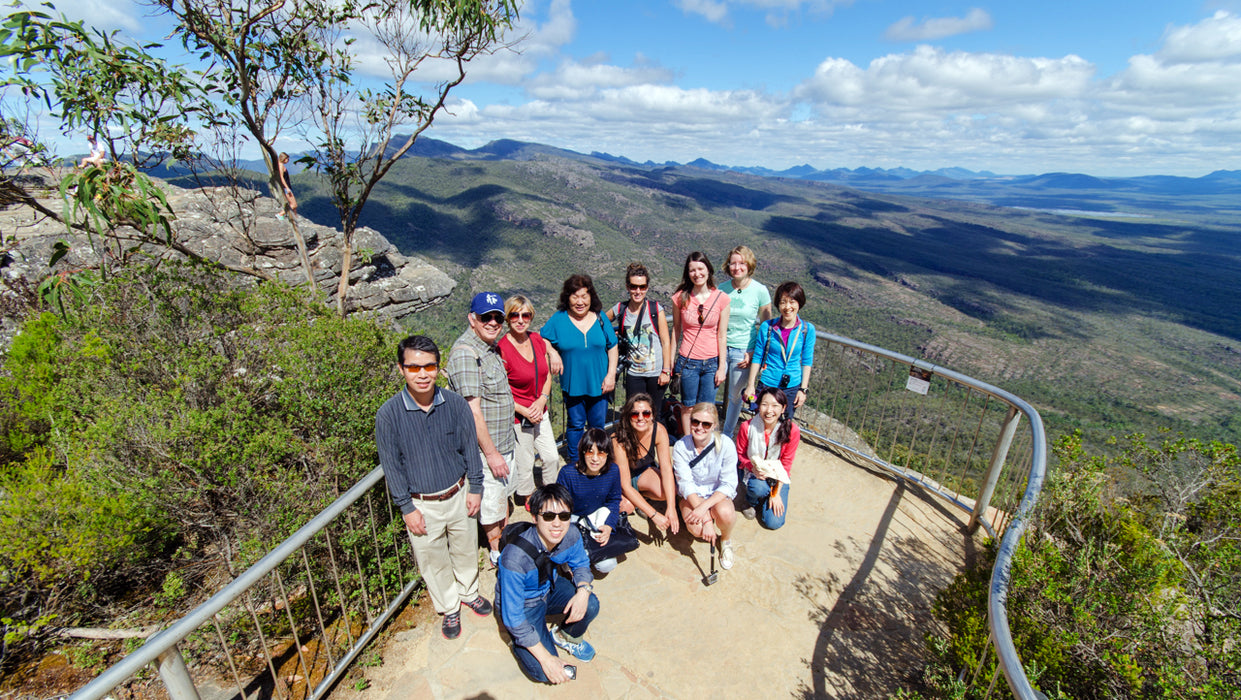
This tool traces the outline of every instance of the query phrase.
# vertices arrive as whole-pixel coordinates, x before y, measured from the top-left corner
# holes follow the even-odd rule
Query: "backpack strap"
[[[510,544],[515,546],[529,556],[534,563],[538,572],[538,580],[540,586],[549,581],[554,567],[548,552],[539,550],[534,544],[520,535],[535,525],[530,522],[520,522],[508,525],[502,535],[502,544],[501,551]]]
[[[714,450],[716,443],[714,439],[707,447],[690,461],[689,466],[691,469],[695,466],[712,451]]]

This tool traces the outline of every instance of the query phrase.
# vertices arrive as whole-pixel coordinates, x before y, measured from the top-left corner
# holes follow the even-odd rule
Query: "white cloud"
[[[630,69],[606,64],[606,57],[597,56],[585,62],[565,60],[552,72],[539,74],[525,84],[528,93],[539,99],[582,99],[593,94],[600,89],[632,86],[653,83],[668,83],[674,77],[672,72],[659,66],[640,64]]]
[[[1157,57],[1160,61],[1168,64],[1185,63],[1197,63],[1211,61],[1234,61],[1241,60],[1241,18],[1226,11],[1218,11],[1211,17],[1195,25],[1170,28],[1165,34],[1163,47],[1157,52]]]
[[[1058,59],[1016,57],[1011,55],[951,52],[924,45],[909,53],[888,55],[874,60],[864,69],[840,58],[827,58],[817,68],[814,76],[802,83],[794,92],[797,97],[809,100],[824,108],[856,106],[871,112],[915,112],[988,109],[1005,104],[1079,96],[1086,89],[1094,70],[1092,65],[1079,57],[1071,55]]]
[[[919,25],[911,15],[903,18],[892,25],[885,31],[884,37],[891,41],[911,42],[924,41],[932,41],[960,34],[988,30],[993,26],[991,17],[984,9],[972,8],[964,17],[924,18]]]
[[[137,33],[143,28],[143,23],[138,16],[142,13],[132,0],[58,0],[55,4],[57,13],[62,13],[73,20],[84,20],[86,24],[103,30],[117,29]],[[21,0],[20,6],[25,9],[46,11],[41,1]]]
[[[803,11],[813,14],[826,15],[831,14],[836,7],[850,5],[854,0],[675,0],[675,5],[688,14],[700,15],[709,22],[726,26],[731,26],[730,8],[744,9],[749,8],[764,11],[766,24],[775,27],[785,26],[790,15]]]

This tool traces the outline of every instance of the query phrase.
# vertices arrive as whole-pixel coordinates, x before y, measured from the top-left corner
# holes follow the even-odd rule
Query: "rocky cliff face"
[[[184,189],[166,185],[169,204],[178,217],[172,224],[174,238],[189,250],[208,259],[233,267],[257,271],[267,276],[295,284],[304,282],[291,223],[276,218],[279,208],[275,200],[252,191],[227,188]],[[356,232],[347,306],[350,311],[394,321],[444,300],[455,287],[455,281],[420,257],[403,255],[379,232],[363,227]],[[23,207],[0,211],[0,231],[6,240],[15,237],[17,244],[0,263],[0,272],[7,281],[22,278],[35,283],[51,272],[47,265],[57,241],[68,242],[72,251],[56,265],[56,272],[97,266],[100,259],[96,248],[81,232],[68,232],[64,226]],[[300,218],[297,222],[309,249],[314,277],[326,300],[333,299],[341,268],[341,232]],[[149,244],[141,247],[144,253],[155,256],[177,258],[182,255],[166,247]],[[63,204],[52,192],[44,205],[59,212]]]

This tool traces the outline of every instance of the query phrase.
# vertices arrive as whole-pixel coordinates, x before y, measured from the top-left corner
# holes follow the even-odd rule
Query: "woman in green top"
[[[756,256],[747,246],[739,245],[729,252],[726,268],[732,278],[719,288],[728,295],[730,312],[727,333],[727,407],[722,432],[730,437],[734,437],[742,404],[742,395],[747,383],[749,364],[752,355],[756,325],[772,317],[771,297],[765,285],[754,280],[752,276],[757,266]]]

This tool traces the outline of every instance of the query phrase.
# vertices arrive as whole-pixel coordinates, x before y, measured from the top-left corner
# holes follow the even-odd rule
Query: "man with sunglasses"
[[[498,561],[500,537],[507,522],[509,499],[515,492],[516,484],[510,477],[510,466],[517,445],[512,425],[515,408],[507,373],[497,343],[504,330],[505,317],[502,296],[492,292],[481,292],[473,298],[467,320],[470,326],[454,343],[450,351],[445,369],[449,387],[465,398],[474,416],[477,446],[486,467],[483,471],[483,494],[479,514],[490,552],[490,558],[493,565]]]
[[[406,386],[377,411],[375,435],[378,453],[391,497],[402,514],[417,563],[436,611],[443,616],[442,633],[450,640],[460,635],[460,608],[463,604],[480,616],[490,615],[493,605],[478,594],[477,526],[472,518],[478,512],[483,488],[483,465],[478,455],[473,416],[466,401],[459,394],[436,387],[440,350],[427,336],[407,336],[397,347],[397,361]]]
[[[593,646],[581,638],[599,611],[599,601],[592,591],[593,573],[579,528],[570,523],[574,498],[562,484],[549,484],[534,491],[527,502],[535,523],[514,536],[510,534],[497,570],[496,598],[500,618],[512,639],[512,649],[523,672],[533,681],[558,684],[572,679],[555,648],[564,649],[580,661],[588,662],[596,655]],[[561,615],[565,616],[562,624],[549,629],[546,618]],[[560,564],[571,570],[571,581],[560,573]]]

